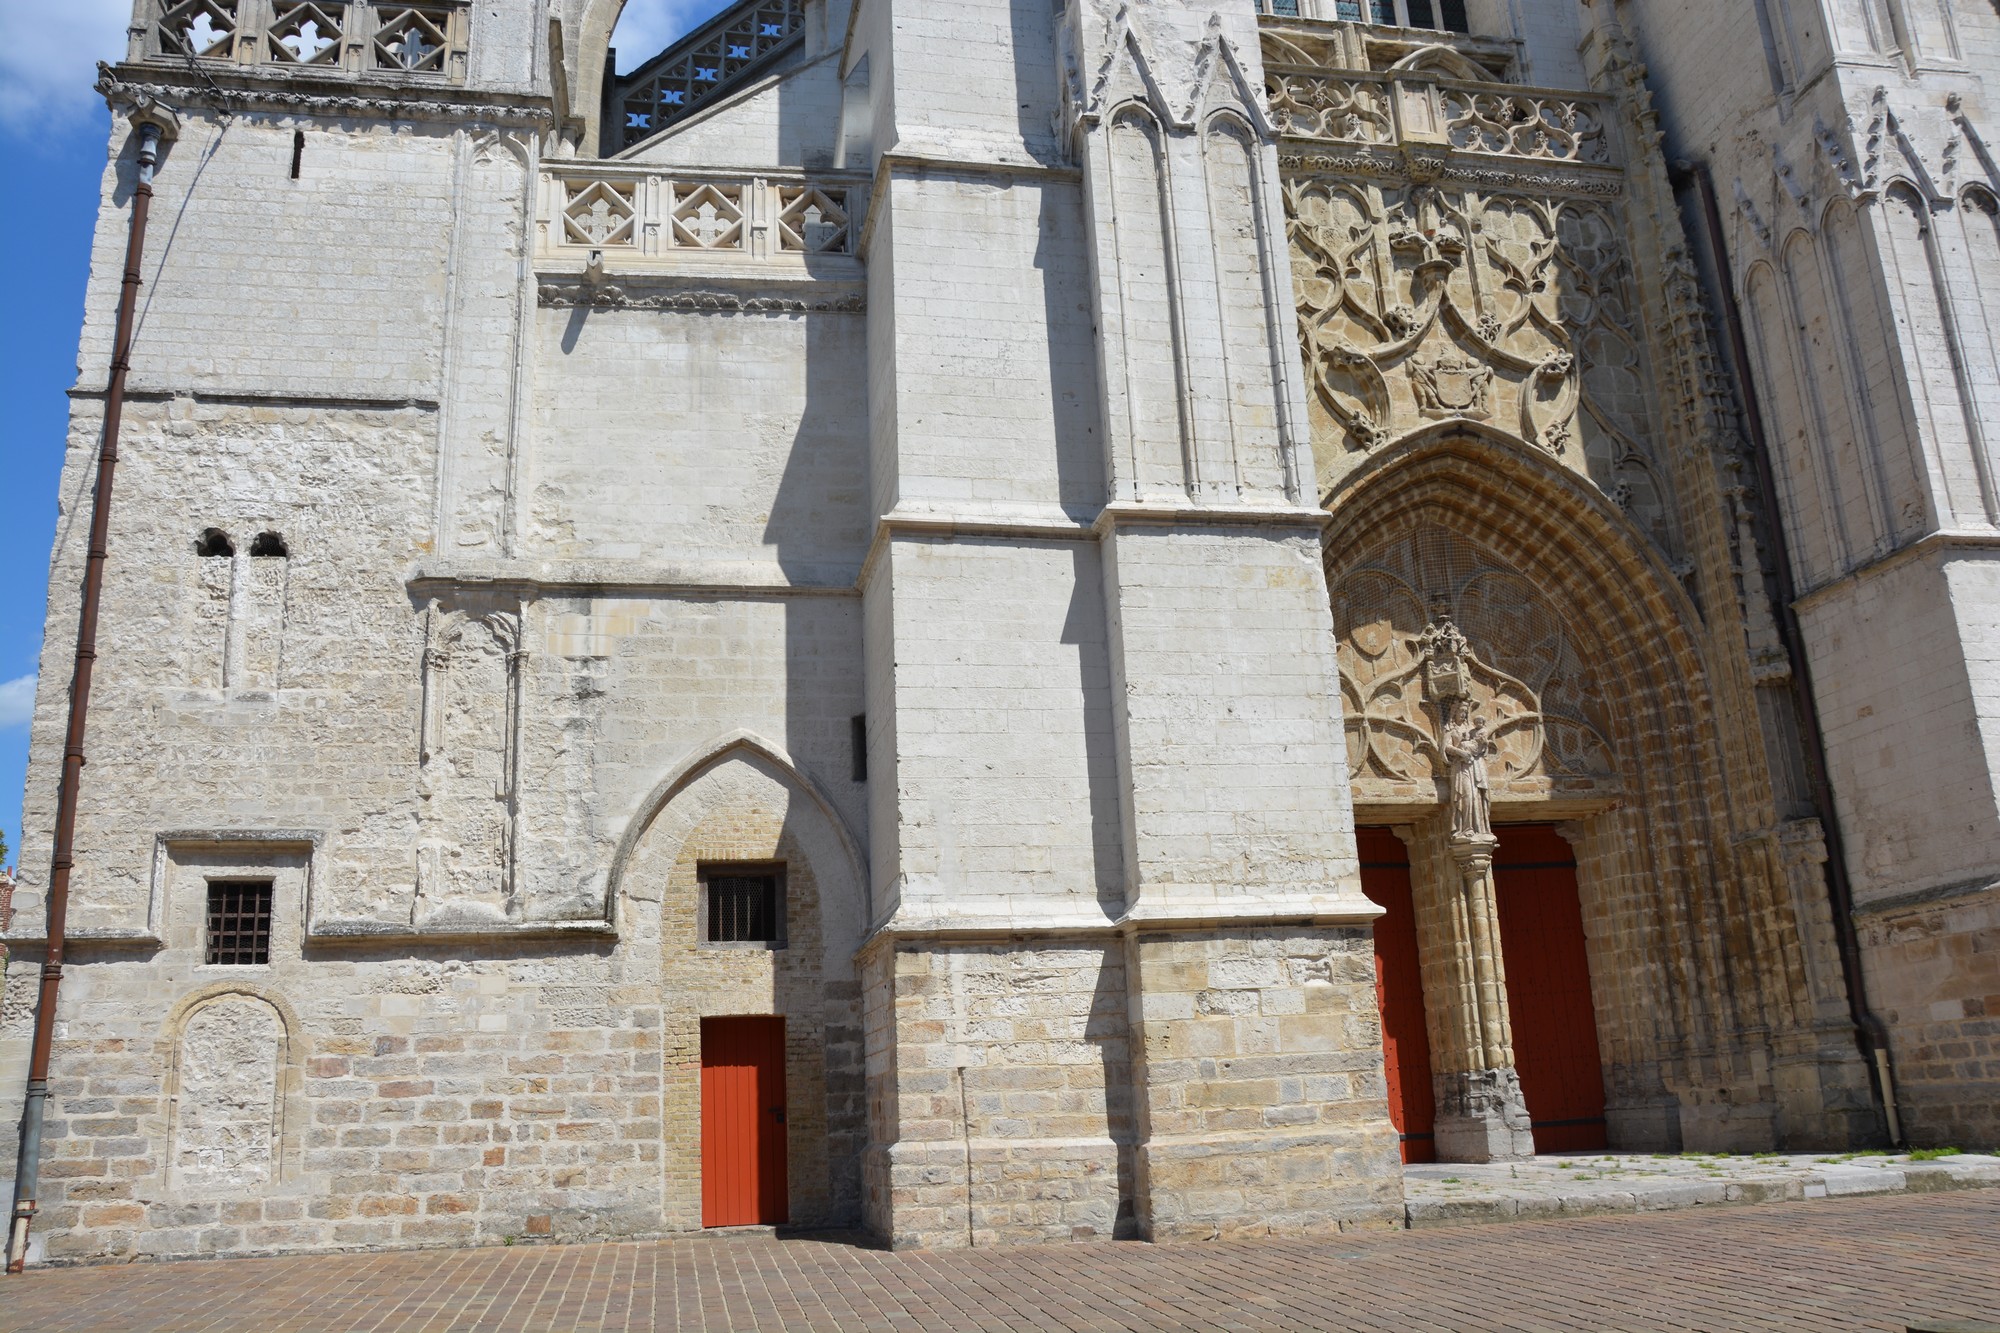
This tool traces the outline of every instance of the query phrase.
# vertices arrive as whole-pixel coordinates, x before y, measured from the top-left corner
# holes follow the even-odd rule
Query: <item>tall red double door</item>
[[[1573,852],[1551,825],[1500,826],[1494,874],[1516,1061],[1538,1153],[1587,1150],[1606,1147],[1603,1082]],[[1378,1001],[1382,1015],[1390,1118],[1401,1137],[1405,1162],[1433,1161],[1434,1101],[1410,871],[1404,843],[1387,829],[1358,829],[1363,892],[1386,912],[1374,926]]]

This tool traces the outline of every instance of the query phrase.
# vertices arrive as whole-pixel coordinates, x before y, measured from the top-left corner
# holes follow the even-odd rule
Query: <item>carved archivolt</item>
[[[1335,582],[1333,603],[1349,754],[1357,800],[1435,802],[1448,769],[1442,744],[1448,718],[1439,700],[1465,698],[1492,749],[1486,760],[1493,800],[1612,795],[1619,789],[1611,748],[1609,706],[1594,670],[1550,600],[1533,584],[1443,528],[1425,528],[1358,563]],[[1431,678],[1448,665],[1451,681]],[[1438,650],[1443,640],[1453,640],[1451,652]]]

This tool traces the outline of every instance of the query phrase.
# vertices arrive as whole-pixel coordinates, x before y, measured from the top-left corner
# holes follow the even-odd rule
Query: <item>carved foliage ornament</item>
[[[1489,420],[1588,476],[1669,554],[1677,545],[1668,497],[1654,461],[1645,361],[1622,222],[1608,205],[1461,189],[1447,181],[1402,184],[1294,175],[1284,185],[1300,331],[1322,473],[1438,419]]]

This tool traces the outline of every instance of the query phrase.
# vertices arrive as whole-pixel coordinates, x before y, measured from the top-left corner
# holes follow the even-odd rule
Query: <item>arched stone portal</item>
[[[703,1205],[712,1159],[704,1074],[713,1019],[736,1023],[764,1021],[779,1049],[781,1103],[766,1129],[787,1181],[776,1219],[804,1226],[853,1225],[860,1217],[860,1159],[866,1133],[859,987],[852,960],[867,924],[866,893],[853,843],[828,802],[778,747],[741,733],[710,745],[675,769],[642,803],[613,869],[613,887],[626,929],[639,936],[656,929],[661,966],[663,1218],[670,1229],[693,1229],[715,1222]],[[737,890],[763,878],[773,882],[771,917],[738,934],[710,918]]]
[[[1798,1001],[1802,923],[1774,848],[1732,838],[1722,751],[1696,609],[1661,560],[1618,511],[1576,477],[1505,435],[1468,422],[1445,422],[1376,453],[1331,494],[1327,553],[1358,824],[1395,826],[1409,844],[1442,1158],[1479,1160],[1531,1151],[1517,1080],[1488,824],[1557,823],[1574,848],[1612,1147],[1768,1147],[1787,1138],[1780,1056],[1812,1021]],[[1486,768],[1480,811],[1468,811],[1473,761]]]

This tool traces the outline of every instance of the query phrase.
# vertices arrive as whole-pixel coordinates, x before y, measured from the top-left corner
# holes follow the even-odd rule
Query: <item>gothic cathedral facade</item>
[[[29,1258],[54,1260],[652,1235],[743,1223],[864,1228],[898,1246],[1300,1234],[1399,1222],[1404,1160],[1486,1161],[1582,1147],[1654,1151],[1994,1144],[2000,1125],[2000,123],[2000,12],[1971,0],[746,0],[622,75],[608,47],[620,0],[138,0],[127,59],[102,69],[113,126],[67,453],[0,1039],[0,1122],[16,1125],[34,1023],[93,469],[109,411],[123,418]],[[160,146],[129,379],[106,380],[141,138]]]

